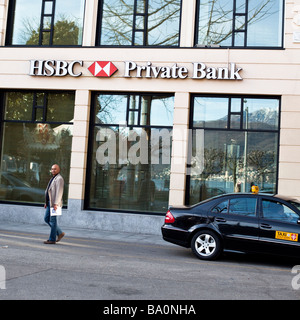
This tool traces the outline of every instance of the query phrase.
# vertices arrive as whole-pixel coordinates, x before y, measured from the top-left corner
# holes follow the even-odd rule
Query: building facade
[[[65,181],[64,208],[60,223],[67,226],[117,231],[160,234],[160,228],[169,205],[193,204],[217,194],[236,192],[249,192],[252,184],[258,185],[262,192],[277,193],[300,198],[300,49],[300,0],[208,0],[1,0],[0,5],[0,145],[1,158],[0,179],[0,221],[43,223],[44,190],[49,179],[49,169],[54,162],[60,164]]]

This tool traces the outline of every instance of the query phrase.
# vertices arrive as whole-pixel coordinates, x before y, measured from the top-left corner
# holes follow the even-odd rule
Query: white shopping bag
[[[62,215],[62,207],[57,207],[57,210],[56,210],[52,207],[50,207],[50,215],[53,216],[58,216]]]

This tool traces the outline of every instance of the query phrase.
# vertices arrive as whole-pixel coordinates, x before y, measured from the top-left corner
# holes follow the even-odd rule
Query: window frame
[[[47,103],[48,93],[56,94],[60,94],[65,93],[74,94],[74,109],[73,114],[75,110],[75,91],[71,90],[65,90],[61,91],[55,90],[37,90],[27,89],[29,90],[21,89],[11,89],[5,90],[5,89],[0,91],[0,156],[3,151],[3,137],[5,125],[7,123],[13,123],[36,124],[43,123],[41,124],[72,125],[73,127],[74,123],[73,122],[59,121],[46,121],[47,111]],[[5,95],[10,92],[31,93],[33,94],[33,105],[32,109],[31,120],[11,120],[5,119]],[[25,202],[4,200],[0,200],[0,204],[2,203],[14,205],[23,205],[40,207],[42,205],[39,203],[29,203]],[[36,115],[36,109],[43,109],[43,119],[45,121],[33,120]],[[36,94],[41,93],[45,94],[43,100],[43,105],[41,106],[36,104]],[[65,181],[65,185],[68,184],[69,186],[69,181]],[[67,208],[67,204],[62,207]],[[0,168],[0,174],[1,172],[1,166]],[[65,195],[68,197],[68,194]]]
[[[46,47],[44,48],[51,47],[66,47],[75,48],[82,47],[82,44],[72,45],[57,45],[53,44],[54,26],[56,10],[56,0],[41,0],[42,2],[41,7],[39,29],[40,29],[39,34],[39,44],[34,45],[18,44],[12,44],[13,33],[13,29],[15,18],[15,12],[16,0],[11,0],[13,1],[9,1],[8,9],[7,22],[7,26],[5,40],[5,46],[8,47]],[[50,29],[42,29],[41,27],[43,24],[43,18],[48,16],[52,16],[51,21],[51,25]],[[45,1],[53,2],[52,10],[52,14],[44,14],[45,6]],[[43,32],[49,32],[50,34],[49,44],[45,45],[42,44],[43,40]],[[82,28],[84,28],[86,2],[85,0],[84,4],[82,20]],[[81,41],[83,43],[83,37]]]
[[[122,127],[125,125],[122,123],[96,123],[95,108],[96,106],[95,99],[97,95],[110,95],[127,96],[127,101],[125,119],[127,121],[131,110],[130,105],[130,96],[139,96],[139,102],[141,102],[143,96],[161,96],[163,97],[167,95],[171,97],[175,97],[174,93],[170,92],[125,92],[97,91],[93,91],[91,95],[90,122],[89,126],[88,147],[87,154],[86,179],[85,183],[84,196],[83,204],[84,210],[96,211],[115,212],[123,212],[133,214],[158,215],[164,216],[164,212],[157,212],[145,211],[133,209],[111,208],[100,207],[96,208],[90,205],[91,196],[91,192],[93,163],[94,159],[93,157],[94,147],[93,148],[94,131],[95,127],[104,127],[108,128],[113,127]],[[138,116],[138,124],[130,124],[126,123],[126,127],[130,130],[134,128],[138,128],[159,129],[164,129],[173,130],[173,126],[161,125],[142,125],[139,123],[141,116],[141,108],[135,110],[139,113]]]
[[[235,217],[243,217],[258,218],[259,216],[259,198],[256,196],[244,194],[239,195],[238,193],[236,196],[232,197],[225,198],[225,200],[223,200],[215,205],[213,207],[210,211],[217,216],[217,215],[221,214],[222,215],[229,215]],[[254,199],[255,201],[255,210],[254,215],[249,215],[232,212],[230,210],[232,204],[230,203],[233,201],[238,199]],[[226,211],[221,211],[215,210],[220,204],[224,203],[227,202],[227,204]]]
[[[146,7],[144,16],[145,16],[144,28],[143,35],[144,33],[143,41],[143,45],[134,45],[135,37],[135,32],[141,32],[142,29],[136,29],[136,17],[141,16],[143,14],[136,13],[137,3],[138,0],[134,0],[133,20],[132,29],[131,44],[125,45],[109,45],[101,44],[102,23],[103,17],[103,12],[104,0],[99,0],[98,9],[96,29],[96,36],[95,47],[99,47],[130,48],[180,48],[181,31],[182,9],[182,0],[180,0],[180,8],[179,19],[178,26],[179,24],[178,33],[178,43],[176,46],[164,45],[161,46],[157,45],[146,45],[148,32],[148,19],[147,19],[149,4],[149,0],[145,0],[146,2]]]
[[[276,222],[289,223],[295,224],[294,222],[286,221],[276,218],[264,216],[264,202],[268,202],[278,204],[289,209],[298,216],[298,222],[300,219],[300,213],[298,209],[290,203],[286,201],[282,201],[281,199],[272,199],[264,197],[261,197],[261,206],[260,219],[264,220],[268,220]]]
[[[238,197],[229,198],[229,204],[227,213],[230,215],[235,216],[252,217],[258,217],[258,199],[259,198],[250,196],[244,195],[242,195]],[[232,201],[236,200],[239,199],[254,199],[255,201],[255,211],[253,216],[252,213],[250,215],[242,213],[237,213],[233,211],[230,211],[232,205]]]
[[[222,95],[200,94],[192,94],[190,101],[189,128],[191,133],[189,137],[190,142],[192,145],[192,139],[193,131],[199,129],[206,131],[217,131],[226,133],[231,132],[264,133],[276,133],[278,138],[277,153],[276,161],[277,165],[275,174],[276,178],[275,179],[277,182],[275,188],[275,193],[279,192],[278,191],[278,186],[279,164],[280,133],[281,113],[281,97],[279,96],[248,95],[238,95],[230,94]],[[278,110],[278,126],[276,130],[253,129],[249,128],[243,128],[243,117],[244,109],[241,105],[240,120],[240,128],[230,128],[230,114],[236,114],[235,112],[231,112],[231,101],[228,102],[227,124],[227,128],[215,128],[199,126],[194,126],[193,120],[194,116],[195,103],[194,102],[197,97],[221,98],[236,99],[236,98],[241,99],[242,104],[244,99],[255,99],[270,100],[275,99],[279,101]],[[191,175],[187,173],[186,178],[185,204],[190,206],[190,196],[191,192],[190,188],[191,184]],[[191,159],[192,155],[191,152],[188,154],[187,171],[190,172],[191,168]]]
[[[284,50],[284,41],[285,19],[285,0],[278,0],[282,2],[282,15],[281,20],[282,24],[281,35],[281,46],[247,46],[247,26],[248,22],[245,18],[246,25],[245,30],[241,31],[237,31],[234,29],[235,25],[235,21],[234,16],[241,16],[241,14],[235,12],[236,8],[235,7],[236,0],[232,0],[233,2],[233,8],[232,31],[232,35],[235,32],[245,32],[244,42],[244,46],[234,46],[235,38],[236,37],[232,36],[231,46],[223,46],[215,44],[206,45],[198,44],[199,29],[200,9],[200,1],[202,0],[197,0],[196,6],[195,19],[194,45],[194,47],[204,49],[206,48],[211,49],[249,49],[254,50],[252,49],[264,50],[268,49],[273,50]],[[245,13],[243,16],[247,17],[248,13],[248,0],[246,0],[246,6]]]

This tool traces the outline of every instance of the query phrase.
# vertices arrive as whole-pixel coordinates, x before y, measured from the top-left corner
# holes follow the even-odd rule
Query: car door
[[[263,250],[269,253],[288,255],[300,255],[300,233],[299,216],[292,206],[285,202],[278,199],[261,198],[261,215],[259,223],[259,237]]]
[[[229,249],[239,250],[256,251],[258,243],[258,226],[257,203],[257,197],[253,195],[230,196],[219,203],[212,209],[213,223],[222,235],[225,241],[225,247]]]

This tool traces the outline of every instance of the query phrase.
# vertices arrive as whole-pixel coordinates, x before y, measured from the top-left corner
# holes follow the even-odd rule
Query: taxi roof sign
[[[252,186],[251,188],[251,192],[255,194],[259,193],[259,187],[257,186]]]

